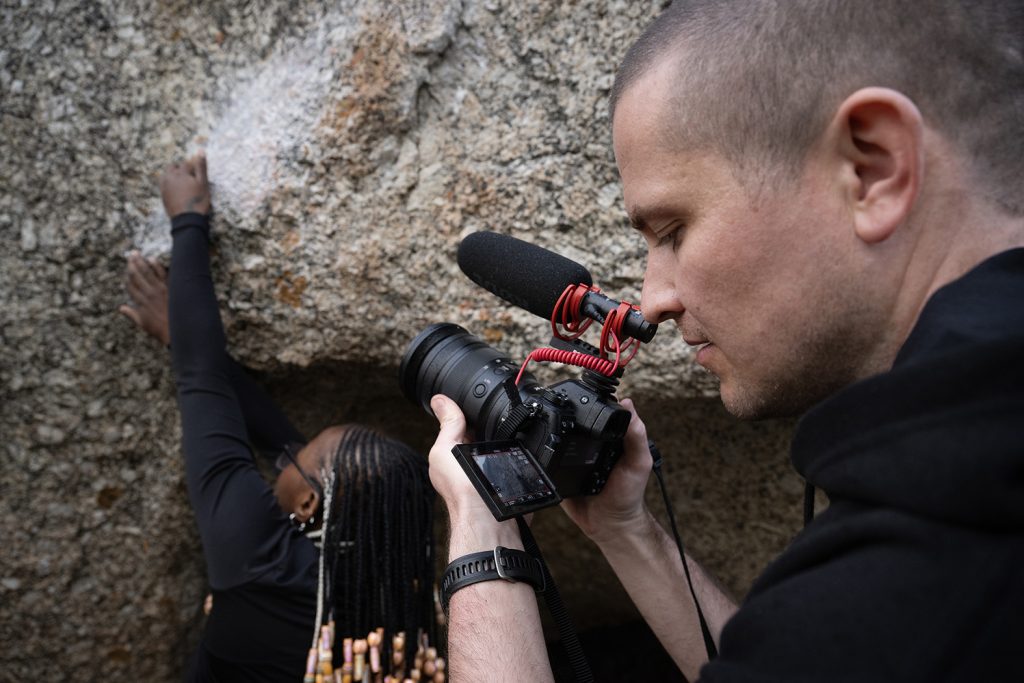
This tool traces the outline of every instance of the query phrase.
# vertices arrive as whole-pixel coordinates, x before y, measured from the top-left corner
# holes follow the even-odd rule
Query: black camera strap
[[[500,440],[511,439],[518,433],[520,427],[526,420],[535,415],[536,411],[535,407],[523,404],[514,378],[510,377],[503,382],[501,386],[509,400],[509,411],[501,420],[496,431],[496,438]]]
[[[545,584],[543,595],[549,611],[556,623],[560,636],[578,683],[593,683],[594,678],[582,648],[576,629],[559,593],[534,537],[523,517],[519,515],[516,519],[525,550],[537,560],[541,568]]]
[[[683,544],[677,526],[674,512],[668,495],[661,468],[663,459],[653,440],[649,440],[648,445],[653,458],[653,464],[652,468],[657,478],[667,512],[669,517],[671,529],[679,552],[686,580],[697,614],[709,661],[717,657],[718,652],[694,589],[692,579],[689,571]]]

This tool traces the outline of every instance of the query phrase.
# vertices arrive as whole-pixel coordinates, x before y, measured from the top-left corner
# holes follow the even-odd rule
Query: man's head
[[[1024,144],[1018,134],[1024,121],[1024,9],[1008,3],[902,2],[898,0],[737,2],[695,0],[675,3],[649,28],[624,59],[612,95],[614,143],[628,210],[650,246],[643,298],[644,313],[653,320],[675,319],[688,342],[712,344],[698,352],[698,360],[721,378],[723,401],[732,412],[748,417],[799,412],[844,385],[888,367],[930,292],[989,254],[999,239],[964,240],[964,223],[984,218],[1019,224],[1024,205],[1016,180],[1024,174]]]

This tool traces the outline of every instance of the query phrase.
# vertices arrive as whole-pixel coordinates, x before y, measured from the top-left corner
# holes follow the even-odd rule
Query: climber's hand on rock
[[[167,215],[172,218],[183,213],[192,213],[209,214],[211,207],[210,195],[205,154],[200,152],[189,159],[172,163],[164,172],[160,181],[160,191]]]

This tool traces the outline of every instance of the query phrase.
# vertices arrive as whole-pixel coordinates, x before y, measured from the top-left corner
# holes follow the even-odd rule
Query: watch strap
[[[493,551],[485,551],[464,555],[449,563],[442,577],[440,589],[442,607],[447,615],[451,595],[457,590],[482,581],[501,579],[511,582],[522,582],[530,584],[537,592],[543,592],[546,587],[542,570],[538,560],[525,551],[497,546]]]

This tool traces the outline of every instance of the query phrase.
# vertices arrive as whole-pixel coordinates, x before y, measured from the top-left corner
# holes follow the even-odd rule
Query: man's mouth
[[[708,352],[713,345],[709,340],[701,336],[690,336],[684,335],[683,339],[685,343],[694,348],[694,361],[703,366]]]

